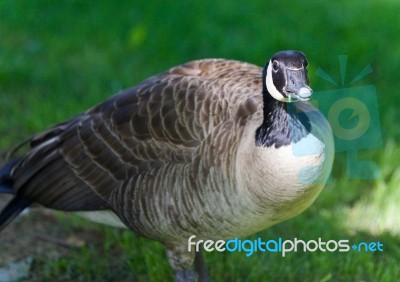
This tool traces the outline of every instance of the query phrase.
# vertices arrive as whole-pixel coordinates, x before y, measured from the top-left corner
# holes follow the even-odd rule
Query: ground
[[[41,208],[37,208],[26,211],[24,216],[20,216],[1,232],[0,248],[1,252],[0,261],[0,266],[8,266],[16,262],[25,261],[32,257],[32,271],[37,262],[44,258],[49,259],[56,259],[67,256],[70,252],[72,248],[85,243],[84,237],[88,236],[90,232],[87,234],[80,233],[81,238],[72,237],[68,234],[62,234],[55,212]],[[21,281],[41,281],[40,277],[35,279],[34,270],[32,275],[27,278]],[[7,202],[9,197],[0,197],[0,209],[2,209]]]

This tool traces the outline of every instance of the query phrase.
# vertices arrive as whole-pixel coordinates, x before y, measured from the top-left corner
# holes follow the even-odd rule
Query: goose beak
[[[284,88],[285,93],[292,99],[294,100],[307,101],[309,100],[312,94],[312,89],[308,86],[307,79],[307,75],[304,69],[286,69],[286,79],[287,83],[285,87]]]

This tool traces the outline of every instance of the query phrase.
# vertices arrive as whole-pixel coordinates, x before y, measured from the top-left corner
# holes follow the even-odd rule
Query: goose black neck
[[[291,102],[293,103],[282,102],[275,99],[270,95],[266,87],[265,79],[267,66],[265,66],[263,70],[263,102],[264,106],[263,111],[263,123],[256,131],[256,146],[270,147],[274,146],[277,148],[289,145],[297,142],[309,134],[311,130],[311,126],[309,118],[305,113],[298,110],[297,104],[302,102]]]

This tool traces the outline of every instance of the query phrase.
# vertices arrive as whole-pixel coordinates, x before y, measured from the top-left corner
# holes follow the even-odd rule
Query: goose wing
[[[114,193],[136,177],[172,164],[183,164],[191,161],[194,154],[210,136],[218,137],[218,128],[224,131],[222,124],[255,113],[259,102],[251,99],[242,100],[239,90],[235,98],[228,97],[228,93],[221,91],[221,86],[232,80],[232,74],[236,84],[243,78],[243,73],[260,83],[260,69],[255,66],[234,61],[218,60],[203,60],[188,63],[172,69],[165,73],[149,78],[136,87],[125,90],[111,97],[103,103],[68,121],[57,125],[31,139],[31,148],[27,155],[13,167],[12,174],[14,194],[21,198],[27,198],[48,207],[64,210],[95,210],[111,208],[109,200]],[[239,104],[233,113],[232,108],[232,98]]]

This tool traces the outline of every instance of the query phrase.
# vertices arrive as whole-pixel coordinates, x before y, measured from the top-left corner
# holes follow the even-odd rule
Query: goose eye
[[[272,64],[272,67],[275,72],[277,72],[279,68],[279,65],[277,61],[275,59]]]
[[[308,66],[308,62],[306,59],[303,64],[304,68],[306,69]]]

